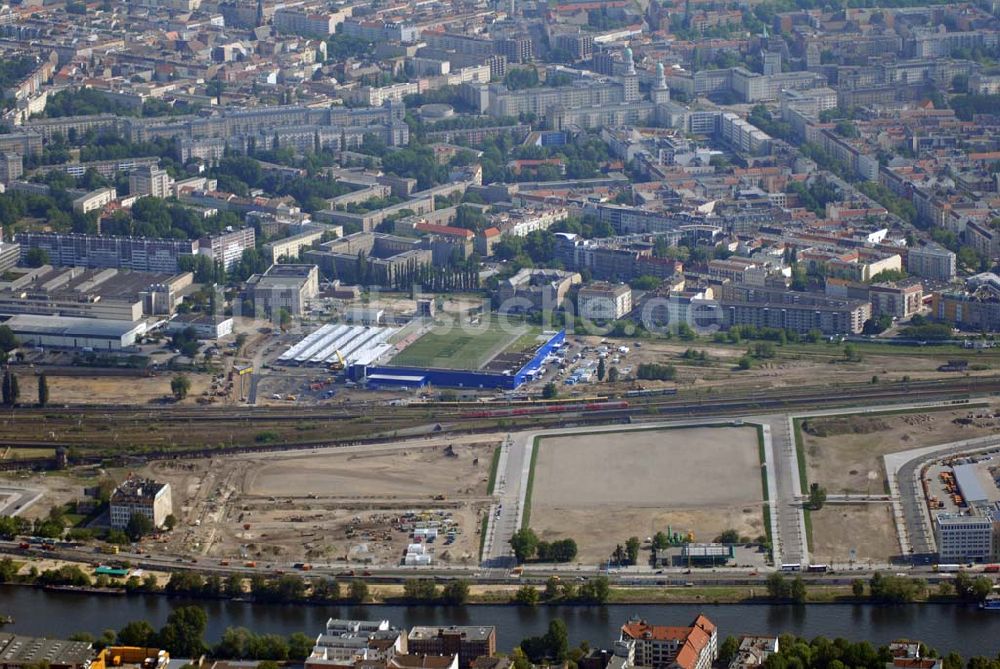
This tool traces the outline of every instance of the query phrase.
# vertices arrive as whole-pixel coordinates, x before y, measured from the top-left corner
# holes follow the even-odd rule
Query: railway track
[[[79,407],[53,418],[37,428],[61,430],[86,418],[104,417],[115,422],[128,421],[157,422],[161,431],[186,429],[189,423],[232,424],[251,439],[254,426],[305,421],[339,421],[364,417],[380,427],[382,434],[341,438],[287,439],[277,444],[234,443],[229,446],[179,448],[173,444],[154,446],[137,455],[144,458],[193,457],[262,453],[364,444],[388,443],[400,439],[388,430],[425,425],[431,434],[472,434],[514,429],[543,429],[547,427],[658,420],[667,417],[706,417],[775,412],[792,409],[849,407],[858,404],[945,400],[960,402],[1000,392],[1000,377],[972,377],[966,378],[900,383],[889,385],[854,384],[822,389],[806,388],[729,396],[631,398],[628,408],[511,416],[501,419],[467,415],[470,409],[419,404],[404,407],[370,406],[364,412],[331,415],[329,407],[301,408],[289,412],[281,407],[253,410],[241,408],[234,412],[221,408],[209,410],[190,408],[160,411]],[[44,448],[84,446],[90,449],[123,448],[121,443],[105,443],[91,438],[33,439],[3,438],[2,427],[12,428],[6,422],[0,429],[0,443],[18,448]],[[52,416],[50,409],[28,409],[11,414],[21,435],[29,428],[33,417]],[[38,465],[46,459],[33,458],[28,460],[0,462],[0,470]],[[81,457],[81,461],[100,461],[99,455]]]

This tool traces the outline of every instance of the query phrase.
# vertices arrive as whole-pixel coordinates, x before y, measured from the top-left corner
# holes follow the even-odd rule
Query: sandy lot
[[[901,554],[890,504],[854,504],[850,505],[826,504],[821,511],[811,513],[813,532],[813,548],[810,559],[814,563],[843,563],[849,559],[849,550],[853,547],[857,552],[857,562],[868,562],[885,563],[889,558]]]
[[[391,566],[399,563],[413,527],[421,522],[439,528],[441,536],[428,546],[437,564],[473,564],[478,562],[480,520],[488,505],[486,492],[492,454],[498,443],[487,435],[457,440],[431,440],[340,451],[324,450],[295,455],[250,456],[208,460],[163,461],[150,464],[142,473],[171,484],[179,529],[170,535],[166,551],[231,559],[254,559],[270,561],[348,562],[355,565]],[[451,542],[446,541],[449,530],[454,536]]]
[[[632,535],[645,538],[670,526],[674,531],[693,532],[697,541],[711,540],[721,531],[730,527],[754,538],[763,532],[761,480],[756,430],[748,428],[697,428],[550,438],[541,441],[535,468],[530,524],[545,541],[570,536],[578,542],[580,562],[591,563],[606,560],[616,545]]]
[[[251,495],[298,496],[313,494],[320,496],[353,497],[379,496],[391,499],[440,495],[453,496],[485,496],[492,446],[453,446],[454,456],[445,455],[445,447],[397,449],[364,453],[335,453],[294,457],[265,463],[254,471],[247,483],[246,493]]]
[[[154,377],[76,376],[48,376],[50,404],[146,404],[160,402],[172,396],[170,385],[173,374],[164,374]],[[191,382],[191,388],[185,403],[191,404],[208,389],[212,382],[211,376],[206,374],[186,373]],[[33,402],[37,397],[37,377],[31,374],[18,374],[22,401]]]
[[[993,434],[1000,428],[1000,420],[982,417],[991,412],[984,409],[941,411],[881,416],[853,416],[811,419],[812,429],[830,436],[816,436],[803,428],[802,435],[806,458],[808,480],[825,486],[829,493],[856,492],[883,492],[885,484],[885,473],[882,458],[884,454]]]

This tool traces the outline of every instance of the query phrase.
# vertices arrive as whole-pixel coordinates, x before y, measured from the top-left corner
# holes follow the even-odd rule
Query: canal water
[[[552,618],[565,620],[573,645],[585,639],[594,647],[608,647],[623,622],[636,615],[657,624],[686,625],[701,611],[719,626],[720,637],[747,633],[776,635],[786,632],[810,638],[820,635],[870,641],[877,645],[899,638],[918,639],[944,653],[954,649],[964,656],[1000,654],[1000,611],[989,612],[970,607],[951,605],[910,605],[891,607],[832,604],[792,606],[738,604],[722,605],[612,605],[597,607],[570,606],[530,608],[494,605],[450,607],[393,606],[389,605],[343,606],[268,605],[222,600],[193,600],[155,595],[100,596],[46,591],[22,586],[0,586],[0,615],[12,615],[16,622],[2,631],[31,635],[66,636],[75,632],[98,634],[105,629],[118,629],[131,620],[145,620],[158,628],[176,606],[200,604],[208,613],[207,641],[215,642],[227,626],[243,626],[260,633],[290,634],[299,630],[311,636],[320,633],[327,618],[386,619],[400,628],[418,625],[496,625],[498,650],[510,651],[523,637],[542,634]]]

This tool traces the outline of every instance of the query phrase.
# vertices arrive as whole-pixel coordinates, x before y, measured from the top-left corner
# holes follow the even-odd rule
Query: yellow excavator
[[[337,359],[329,364],[329,370],[335,372],[344,370],[346,365],[345,359],[338,349],[335,353]]]

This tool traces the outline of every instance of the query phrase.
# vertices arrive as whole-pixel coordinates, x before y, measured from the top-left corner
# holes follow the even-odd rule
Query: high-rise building
[[[255,247],[255,228],[249,227],[231,229],[215,235],[205,237],[199,240],[198,253],[212,258],[214,262],[220,264],[228,271],[241,259],[244,251]]]
[[[160,198],[165,198],[169,196],[173,180],[168,173],[157,165],[146,165],[133,170],[129,175],[129,189],[131,195],[150,196]]]

